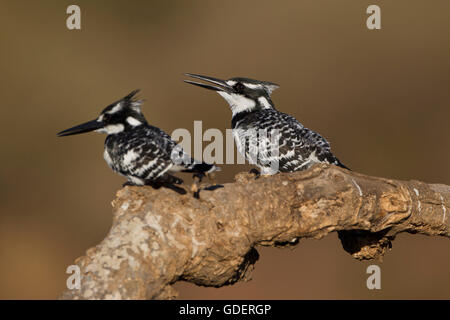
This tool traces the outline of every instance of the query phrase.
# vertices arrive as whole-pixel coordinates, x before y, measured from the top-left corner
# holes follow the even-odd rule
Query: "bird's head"
[[[143,100],[135,100],[134,97],[139,90],[135,90],[123,98],[111,104],[104,109],[96,119],[68,129],[58,133],[58,136],[65,136],[84,133],[86,132],[95,131],[108,134],[114,134],[131,129],[146,123],[146,121],[141,111],[140,106]]]
[[[275,108],[270,98],[272,92],[279,87],[277,84],[269,82],[237,77],[226,80],[223,80],[211,77],[187,73],[186,76],[202,80],[208,83],[202,83],[189,80],[184,80],[185,82],[215,91],[225,99],[230,105],[233,115],[243,112],[250,112],[254,110],[262,109]]]

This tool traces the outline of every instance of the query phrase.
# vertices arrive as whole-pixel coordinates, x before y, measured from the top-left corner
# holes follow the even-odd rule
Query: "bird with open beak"
[[[329,163],[347,169],[331,152],[330,144],[320,134],[305,127],[293,117],[289,115],[276,110],[274,104],[271,99],[271,95],[275,89],[280,88],[277,84],[270,82],[238,77],[224,80],[208,76],[187,73],[184,75],[204,81],[200,82],[189,80],[183,80],[186,82],[207,89],[215,91],[226,100],[231,109],[232,115],[231,125],[238,150],[250,163],[259,167],[262,174],[274,174],[278,172],[292,172],[307,169],[316,163]]]

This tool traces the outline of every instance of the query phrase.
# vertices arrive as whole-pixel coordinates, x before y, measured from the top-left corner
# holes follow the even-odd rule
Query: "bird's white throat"
[[[255,101],[244,96],[238,94],[232,93],[231,94],[223,91],[218,91],[219,95],[221,95],[229,104],[231,108],[233,116],[234,115],[245,111],[249,111],[256,107],[256,103]]]

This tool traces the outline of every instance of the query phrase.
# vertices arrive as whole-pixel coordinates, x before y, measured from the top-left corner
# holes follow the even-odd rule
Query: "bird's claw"
[[[261,176],[261,172],[257,169],[255,168],[253,168],[248,172],[255,175],[255,180],[257,179]]]

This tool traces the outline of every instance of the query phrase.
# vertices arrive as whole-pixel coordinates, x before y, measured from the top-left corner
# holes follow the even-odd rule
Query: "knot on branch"
[[[353,258],[360,260],[366,260],[381,259],[388,249],[392,249],[392,241],[396,238],[393,236],[387,236],[389,229],[378,232],[371,232],[364,230],[338,231],[338,236],[341,241],[344,250],[351,254]]]

